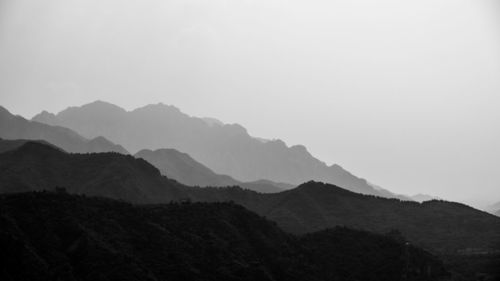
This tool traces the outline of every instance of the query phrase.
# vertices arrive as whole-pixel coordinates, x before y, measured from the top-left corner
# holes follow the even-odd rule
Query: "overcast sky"
[[[283,139],[288,145],[305,144],[313,155],[329,164],[338,163],[355,174],[395,192],[408,194],[425,193],[476,204],[500,200],[500,5],[498,0],[309,0],[148,0],[144,1],[66,0],[0,0],[0,103],[14,113],[30,118],[42,110],[57,112],[71,105],[81,105],[98,99],[108,101],[129,109],[158,102],[175,105],[190,115],[215,117],[227,123],[241,123],[253,136]]]

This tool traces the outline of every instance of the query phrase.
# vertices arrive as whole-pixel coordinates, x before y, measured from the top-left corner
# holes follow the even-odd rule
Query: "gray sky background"
[[[328,1],[240,0],[157,0],[135,1],[75,0],[0,0],[0,104],[17,114],[30,118],[42,110],[57,112],[71,105],[78,105],[100,99],[131,109],[150,103],[171,103],[190,115],[215,117],[227,123],[241,123],[254,136],[283,139],[288,144],[305,144],[313,155],[330,164],[337,163],[356,174],[395,192],[409,194],[426,193],[479,205],[500,200],[500,5],[498,0],[332,0]]]

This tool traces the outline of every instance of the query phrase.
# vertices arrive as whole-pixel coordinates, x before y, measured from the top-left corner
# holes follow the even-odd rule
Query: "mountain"
[[[2,261],[1,280],[147,280],[271,280],[275,281],[286,280],[364,280],[369,281],[388,280],[401,280],[402,276],[409,280],[439,280],[449,276],[441,261],[427,252],[386,235],[380,235],[343,228],[336,228],[300,237],[293,236],[282,231],[273,223],[235,204],[229,203],[203,203],[152,205],[138,206],[123,202],[100,198],[70,195],[65,193],[34,192],[0,196],[0,257]]]
[[[229,176],[216,174],[210,169],[195,160],[187,154],[173,149],[160,149],[153,151],[148,149],[144,149],[133,155],[137,158],[141,158],[147,161],[160,170],[163,175],[187,185],[194,186],[228,186],[237,185],[240,183]]]
[[[425,194],[417,194],[409,197],[414,201],[419,202],[421,202],[435,200],[440,200],[440,198],[438,197],[433,196]]]
[[[57,187],[65,187],[69,193],[73,193],[107,197],[137,203],[165,203],[173,201],[216,202],[233,201],[275,222],[286,231],[298,234],[308,233],[338,226],[344,226],[380,233],[387,233],[396,228],[413,243],[437,253],[450,253],[454,254],[472,249],[488,253],[500,250],[500,218],[461,204],[442,201],[432,201],[421,203],[382,198],[354,193],[336,186],[315,182],[309,182],[291,190],[278,193],[263,194],[237,187],[215,188],[203,188],[186,186],[162,176],[156,168],[144,160],[116,153],[69,154],[41,143],[29,142],[13,150],[0,154],[0,193],[8,193],[38,190],[53,190]]]
[[[142,149],[159,149],[167,147],[185,152],[218,174],[228,175],[239,181],[248,182],[264,179],[296,185],[309,180],[328,182],[356,192],[386,197],[396,197],[398,196],[382,189],[375,188],[364,179],[355,176],[336,164],[329,166],[312,156],[303,145],[288,146],[281,140],[266,141],[250,136],[244,127],[236,124],[224,124],[216,119],[191,117],[175,107],[162,104],[149,105],[131,111],[127,111],[115,105],[101,101],[97,101],[80,107],[70,107],[56,114],[52,114],[45,112],[33,117],[33,121],[70,128],[88,138],[100,136],[121,144],[130,151],[138,151]]]
[[[199,186],[203,187],[210,186],[214,187],[219,186],[233,186],[238,185],[244,188],[264,193],[270,193],[284,191],[282,190],[293,188],[293,186],[281,183],[276,183],[265,180],[261,180],[253,182],[244,183],[236,180],[229,176],[217,174],[185,153],[180,152],[174,149],[159,149],[154,151],[145,149],[133,155],[137,158],[141,158],[147,161],[160,170],[161,173],[171,179],[174,179],[184,184],[192,186]]]
[[[0,138],[5,139],[15,139],[42,140],[46,141],[69,152],[87,153],[92,152],[106,152],[110,151],[125,154],[129,154],[123,147],[112,143],[103,137],[98,136],[89,140],[69,129],[58,126],[53,126],[42,123],[27,120],[22,117],[13,115],[6,109],[0,106]]]

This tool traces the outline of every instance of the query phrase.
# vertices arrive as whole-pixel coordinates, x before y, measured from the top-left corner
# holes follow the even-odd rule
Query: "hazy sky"
[[[157,0],[134,1],[75,0],[0,0],[0,103],[11,111],[29,118],[43,109],[56,112],[70,105],[78,105],[100,99],[131,109],[150,103],[174,104],[189,115],[215,117],[227,123],[241,123],[254,136],[283,139],[288,145],[305,144],[312,154],[329,164],[336,163],[374,183],[396,192],[410,194],[421,192],[470,203],[500,201],[500,3],[496,0],[321,0],[299,1],[269,0]]]

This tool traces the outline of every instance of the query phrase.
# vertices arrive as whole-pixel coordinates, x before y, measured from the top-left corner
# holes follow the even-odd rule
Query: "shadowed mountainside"
[[[5,281],[24,280],[217,280],[367,280],[401,280],[402,276],[407,276],[407,280],[437,280],[448,275],[440,261],[425,251],[405,244],[390,237],[342,228],[338,228],[297,238],[282,231],[273,223],[235,204],[227,203],[206,203],[151,205],[134,206],[128,203],[100,198],[91,198],[61,193],[36,192],[0,196],[0,257],[4,266],[0,273],[0,279]]]
[[[315,182],[309,182],[289,191],[271,194],[262,194],[236,187],[218,188],[206,188],[188,187],[162,176],[158,170],[144,160],[116,153],[80,154],[68,154],[49,146],[34,142],[29,142],[16,149],[0,154],[0,192],[15,192],[47,189],[52,190],[57,186],[65,186],[68,192],[109,197],[139,203],[159,203],[186,199],[209,202],[232,201],[274,221],[285,230],[295,233],[305,233],[342,225],[382,233],[397,229],[413,243],[440,253],[453,253],[470,248],[481,249],[486,252],[499,249],[500,233],[500,218],[461,204],[441,201],[431,201],[423,203],[401,201],[358,194],[332,185]]]
[[[149,105],[129,112],[115,105],[100,101],[77,107],[71,107],[56,114],[45,112],[35,116],[32,120],[49,124],[63,126],[74,130],[86,137],[93,138],[101,135],[121,145],[134,152],[143,149],[152,149],[173,148],[187,153],[217,173],[231,176],[239,181],[248,182],[264,179],[296,185],[306,181],[313,180],[331,183],[359,193],[390,197],[408,198],[396,195],[386,190],[375,188],[364,179],[355,176],[338,165],[329,166],[312,156],[304,146],[298,145],[289,147],[281,140],[267,141],[250,136],[242,126],[236,124],[228,125],[213,119],[191,117],[175,107],[162,104]]]
[[[133,156],[110,152],[106,153],[76,154],[70,154],[52,147],[34,141],[30,141],[15,149],[1,154],[0,192],[17,192],[39,190],[52,190],[57,186],[71,187],[68,192],[91,195],[96,195],[135,202],[146,203],[165,202],[182,198],[176,191],[178,184],[160,175],[159,171],[144,160],[134,158]]]
[[[26,120],[22,117],[13,115],[6,109],[0,106],[0,138],[7,139],[12,139],[44,140],[69,152],[81,153],[98,152],[116,152],[124,154],[129,154],[123,147],[112,143],[103,137],[97,136],[89,140],[81,136],[72,130],[58,126],[53,126],[38,122]]]
[[[147,161],[160,170],[161,173],[171,179],[174,179],[186,185],[206,187],[207,186],[231,186],[238,185],[245,188],[259,192],[266,193],[280,192],[284,190],[293,188],[293,185],[282,184],[264,180],[245,183],[238,181],[229,176],[217,174],[185,153],[180,152],[174,149],[160,149],[155,151],[144,149],[133,155],[137,158],[141,158]]]

